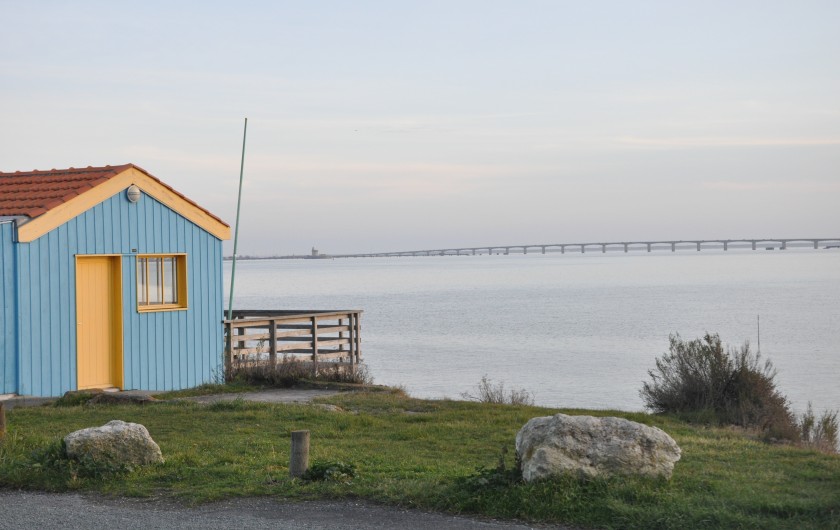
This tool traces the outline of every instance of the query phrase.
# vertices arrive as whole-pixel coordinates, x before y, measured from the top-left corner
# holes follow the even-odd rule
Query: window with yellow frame
[[[141,255],[137,257],[137,298],[139,311],[153,311],[183,309],[187,307],[186,255],[178,254],[170,254],[166,255]]]

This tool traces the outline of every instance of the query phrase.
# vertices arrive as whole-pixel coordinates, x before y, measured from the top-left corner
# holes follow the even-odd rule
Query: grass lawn
[[[0,445],[0,487],[58,491],[83,490],[118,495],[177,497],[187,502],[203,502],[237,496],[271,495],[291,499],[356,497],[393,504],[459,513],[597,527],[634,528],[750,527],[761,528],[840,528],[840,458],[786,446],[767,445],[733,430],[692,426],[671,418],[611,411],[564,411],[534,407],[413,399],[396,392],[345,393],[321,401],[341,407],[346,412],[334,412],[307,405],[270,405],[235,401],[202,406],[183,401],[140,406],[134,405],[17,408],[7,413],[8,433]],[[670,482],[631,478],[584,481],[568,478],[529,484],[513,483],[492,472],[477,473],[477,468],[495,469],[505,446],[507,466],[513,466],[513,442],[516,432],[529,418],[557,413],[619,416],[662,428],[677,440],[684,453]],[[114,418],[144,424],[162,449],[166,463],[128,473],[81,476],[68,466],[45,465],[44,451],[72,430],[101,425]],[[356,466],[356,477],[350,483],[291,480],[288,475],[291,430],[311,430],[311,461],[342,461]]]

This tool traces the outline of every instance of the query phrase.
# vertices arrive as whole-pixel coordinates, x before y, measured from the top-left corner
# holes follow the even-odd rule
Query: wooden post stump
[[[301,430],[299,431],[292,431],[291,436],[291,449],[290,464],[289,468],[290,472],[290,476],[294,478],[302,476],[308,468],[310,433],[308,430]]]

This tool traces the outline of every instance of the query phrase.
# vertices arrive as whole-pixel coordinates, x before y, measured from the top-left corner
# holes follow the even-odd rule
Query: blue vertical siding
[[[17,393],[17,367],[16,298],[16,263],[13,240],[14,228],[13,223],[0,223],[0,394]]]
[[[75,255],[108,254],[121,255],[123,314],[124,385],[125,389],[168,390],[184,388],[209,381],[221,371],[223,343],[222,326],[222,241],[146,194],[137,204],[130,203],[121,192],[30,243],[16,243],[19,273],[19,310],[20,378],[17,394],[55,396],[76,388],[76,324]],[[138,313],[136,290],[136,253],[187,253],[188,310]],[[7,372],[3,363],[5,381]]]

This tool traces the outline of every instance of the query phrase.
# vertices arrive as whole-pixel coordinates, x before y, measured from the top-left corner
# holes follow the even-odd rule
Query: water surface
[[[689,339],[714,331],[734,347],[748,340],[757,347],[757,314],[761,323],[761,353],[776,364],[779,386],[799,411],[811,400],[817,410],[840,407],[840,250],[792,250],[783,251],[710,251],[626,255],[622,253],[346,259],[238,261],[235,308],[244,309],[363,309],[363,356],[378,383],[403,385],[417,397],[457,397],[472,390],[483,375],[497,382],[531,391],[540,405],[638,410],[644,406],[638,392],[657,356],[667,351],[669,334],[678,333]]]

